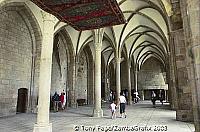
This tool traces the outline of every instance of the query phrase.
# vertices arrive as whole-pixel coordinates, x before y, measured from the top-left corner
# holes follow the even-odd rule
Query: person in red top
[[[60,98],[62,109],[65,109],[63,107],[64,99],[64,95],[65,94],[61,93]]]

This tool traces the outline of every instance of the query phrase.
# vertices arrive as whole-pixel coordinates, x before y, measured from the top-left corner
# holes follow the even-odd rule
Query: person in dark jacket
[[[60,100],[60,99],[59,95],[56,91],[52,98],[52,100],[54,103],[54,111],[57,112],[58,112],[58,107]]]

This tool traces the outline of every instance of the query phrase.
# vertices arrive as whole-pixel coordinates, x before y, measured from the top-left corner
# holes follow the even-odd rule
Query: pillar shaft
[[[182,0],[181,3],[186,9],[182,8],[184,9],[182,14],[185,14],[183,15],[185,34],[186,34],[188,43],[187,44],[187,49],[190,53],[189,54],[188,62],[189,60],[190,70],[189,78],[190,86],[192,91],[192,95],[193,111],[195,128],[195,132],[200,132],[200,88],[199,89],[200,83],[200,70],[199,72],[200,66],[200,1],[198,0]]]
[[[69,100],[70,98],[70,107],[75,108],[77,108],[77,104],[76,99],[77,101],[76,93],[76,89],[75,91],[77,79],[77,70],[76,66],[78,65],[77,59],[75,56],[73,59],[74,62],[72,68],[73,66],[72,73],[72,87],[69,91],[70,96]]]
[[[186,53],[185,47],[186,49],[184,36],[183,32],[185,31],[182,29],[180,29],[178,30],[173,31],[172,36],[174,40],[175,50],[175,54],[174,56],[176,65],[175,70],[175,76],[174,80],[176,81],[176,86],[174,89],[176,95],[173,96],[177,98],[177,100],[178,106],[176,110],[176,119],[182,121],[193,121],[192,108],[190,107],[192,104],[192,96],[188,80],[188,69],[186,57],[187,51]]]
[[[177,99],[178,99],[177,95],[176,84],[176,68],[175,55],[176,57],[175,52],[175,45],[173,33],[170,33],[170,41],[169,48],[170,52],[168,53],[169,57],[169,61],[168,59],[170,65],[168,65],[169,72],[168,70],[167,73],[168,71],[169,81],[169,88],[170,104],[172,109],[174,110],[178,109],[178,103]]]
[[[53,16],[47,13],[43,13],[43,36],[41,54],[40,68],[39,83],[39,90],[38,107],[37,122],[34,128],[34,132],[51,132],[52,130],[52,128],[50,124],[49,123],[49,115],[50,97],[51,79],[52,60],[53,44],[54,25],[53,19],[54,20]]]
[[[101,109],[101,47],[100,49],[96,49],[95,65],[95,108],[97,109]],[[97,44],[96,42],[96,45],[102,45],[99,43]]]
[[[128,67],[128,104],[131,105],[132,103],[131,89],[131,71],[130,73],[131,68],[129,64]]]
[[[167,96],[167,90],[164,90],[165,94],[165,101],[167,102],[168,101]]]
[[[119,96],[120,98],[121,85],[120,72],[120,68],[121,58],[116,58],[116,100],[118,103]]]
[[[137,78],[138,74],[138,72],[136,68],[135,72],[134,76],[135,74],[135,82],[134,80],[135,86],[135,92],[138,92],[138,86],[137,82],[138,78],[137,80],[138,76]]]
[[[145,100],[144,91],[143,89],[141,92],[141,100],[144,101]]]
[[[105,71],[105,100],[109,100],[110,90],[109,83],[108,72],[109,68],[110,67],[106,66]]]
[[[96,117],[101,117],[103,116],[103,112],[101,108],[101,56],[102,40],[102,33],[103,33],[102,29],[99,29],[95,30],[95,41],[94,39],[95,45],[95,107],[93,112],[93,116]]]

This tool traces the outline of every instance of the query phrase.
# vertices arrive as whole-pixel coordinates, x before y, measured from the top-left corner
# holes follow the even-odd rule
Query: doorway
[[[25,113],[27,109],[28,94],[28,89],[26,88],[20,88],[19,90],[18,88],[18,92],[17,107],[17,112],[20,113]]]

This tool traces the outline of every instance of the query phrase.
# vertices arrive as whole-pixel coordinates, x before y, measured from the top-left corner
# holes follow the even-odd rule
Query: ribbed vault
[[[104,63],[108,64],[112,61],[114,57],[121,57],[122,51],[125,47],[126,59],[131,62],[135,65],[138,64],[138,68],[150,57],[154,57],[158,60],[164,65],[165,65],[168,56],[169,46],[168,47],[169,35],[168,37],[170,27],[168,18],[171,14],[171,5],[169,0],[117,0],[118,3],[127,21],[126,24],[119,25],[111,27],[106,27],[104,31],[102,54],[106,62]],[[75,30],[68,25],[61,22],[56,24],[55,30],[59,27],[63,28],[69,32],[73,42],[75,53],[78,54],[88,43],[92,51],[94,54],[94,46],[91,46],[93,42],[93,31],[89,31],[89,30],[81,32]]]

